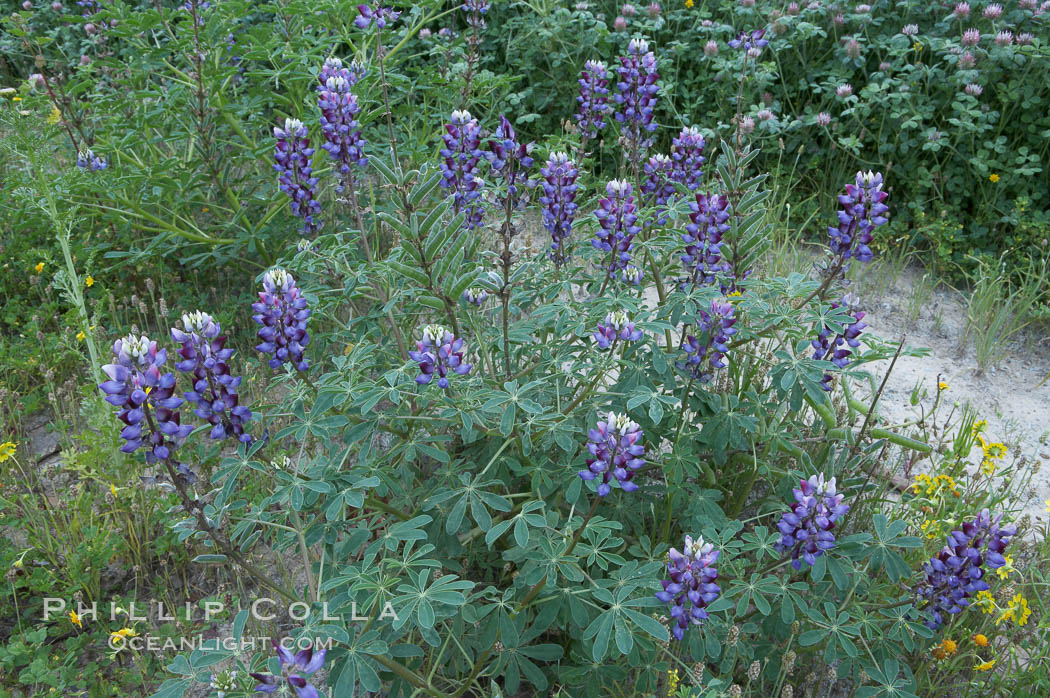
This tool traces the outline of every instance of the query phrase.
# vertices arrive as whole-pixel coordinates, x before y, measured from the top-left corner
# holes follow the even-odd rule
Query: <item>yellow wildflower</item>
[[[946,391],[950,389],[948,383],[944,381],[940,381],[938,385],[938,389],[941,391]]]
[[[979,646],[984,647],[988,645],[988,639],[985,635],[981,634],[975,634],[973,637],[974,642]]]
[[[997,183],[1000,179],[999,175],[995,173],[993,173],[989,175],[989,180],[993,183]]]
[[[81,330],[76,335],[76,339],[79,341],[83,341],[87,337],[86,336],[85,332]]]
[[[935,646],[932,652],[933,656],[939,660],[944,660],[955,654],[957,650],[957,643],[946,637],[942,642]]]
[[[980,671],[987,671],[991,669],[995,665],[996,661],[995,659],[983,662],[974,665],[974,669]]]
[[[95,282],[94,278],[90,275],[88,275],[85,280],[85,285],[89,288],[93,286]]]
[[[83,628],[81,620],[79,616],[76,612],[71,610],[69,613],[69,617],[72,624],[82,629]]]
[[[1008,555],[1004,556],[1005,560],[1005,564],[1002,566],[996,569],[996,573],[998,574],[999,578],[1004,580],[1008,578],[1010,573],[1016,571],[1012,564],[1012,557]]]
[[[987,426],[987,420],[983,419],[975,421],[972,427],[972,434],[975,436],[979,436],[980,432]]]
[[[1044,502],[1045,507],[1045,511],[1050,514],[1050,498],[1049,498]]]
[[[0,463],[4,462],[14,455],[17,447],[15,443],[10,441],[0,444]]]
[[[981,608],[982,612],[986,614],[994,613],[996,604],[994,598],[990,591],[986,590],[982,590],[977,593],[974,601],[974,605]]]
[[[47,124],[53,125],[57,123],[61,120],[61,114],[60,110],[56,107],[52,105],[52,109],[46,120]]]
[[[1013,620],[1019,626],[1024,626],[1032,613],[1027,601],[1019,592],[1010,601],[1008,606],[999,616],[996,620],[996,626],[1007,620]]]
[[[913,45],[913,49],[918,52],[922,52],[923,46],[920,42],[915,42]]]
[[[672,695],[677,691],[680,680],[677,669],[669,669],[667,673],[667,691],[668,695]]]
[[[685,0],[685,7],[688,8],[692,8],[694,5],[694,0]]]
[[[1002,442],[990,442],[982,444],[982,449],[986,458],[1002,459],[1007,453],[1007,447]]]
[[[138,633],[132,628],[125,627],[117,631],[110,633],[111,640],[115,640],[118,638],[125,639],[129,637],[137,637]]]
[[[34,267],[35,272],[39,274],[40,273],[42,272],[46,264],[42,261],[37,263]]]
[[[117,495],[118,491],[116,487],[112,484],[110,484],[109,487],[111,495],[115,498]]]

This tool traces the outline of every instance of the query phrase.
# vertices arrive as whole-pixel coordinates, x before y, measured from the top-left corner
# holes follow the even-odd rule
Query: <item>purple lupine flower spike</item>
[[[532,167],[534,161],[531,154],[535,143],[519,143],[515,129],[506,117],[501,114],[500,125],[489,141],[486,156],[489,161],[492,173],[503,179],[507,186],[507,193],[511,200],[512,206],[516,206],[523,201],[521,187],[530,187],[534,183],[527,177],[527,170]]]
[[[486,26],[484,16],[490,8],[490,3],[486,0],[465,0],[462,8],[467,15],[467,23],[470,27],[479,31]]]
[[[471,287],[464,291],[462,296],[464,300],[471,304],[479,307],[484,303],[488,296],[486,289],[475,287]]]
[[[728,208],[729,200],[724,194],[710,195],[697,192],[695,196],[695,201],[691,202],[690,224],[686,224],[686,232],[681,236],[686,244],[685,251],[681,258],[686,270],[686,276],[680,285],[684,290],[691,286],[702,286],[713,282],[719,273],[729,273],[729,265],[722,261],[721,248],[723,235],[730,229]]]
[[[706,143],[704,137],[696,127],[684,127],[678,136],[672,140],[671,157],[673,163],[672,180],[683,184],[691,191],[697,191],[702,175],[702,165],[706,160],[703,154]]]
[[[855,184],[846,184],[846,193],[837,197],[842,207],[838,212],[839,226],[829,226],[828,230],[831,240],[829,245],[832,252],[845,260],[851,258],[863,263],[871,260],[873,255],[868,245],[871,241],[873,229],[888,222],[885,216],[889,209],[883,202],[888,196],[887,192],[882,191],[883,183],[882,173],[857,172]]]
[[[830,309],[845,308],[853,318],[853,322],[847,325],[841,334],[834,333],[830,327],[825,326],[817,338],[811,341],[815,359],[830,361],[840,369],[845,369],[851,362],[852,350],[860,346],[859,336],[867,326],[862,320],[865,316],[864,312],[855,309],[856,302],[854,298],[847,293],[840,302],[832,302]],[[823,390],[830,392],[832,378],[831,374],[824,374],[821,383]],[[850,348],[843,347],[843,343]]]
[[[682,344],[682,349],[686,355],[684,359],[677,362],[678,368],[688,373],[690,377],[703,383],[708,382],[713,375],[714,370],[724,368],[726,364],[723,359],[728,350],[727,342],[738,330],[732,326],[735,324],[734,307],[724,298],[717,298],[711,301],[710,312],[700,310],[699,319],[697,325],[697,335],[687,335]]]
[[[440,165],[442,173],[442,187],[452,190],[454,195],[454,210],[456,214],[464,212],[466,216],[465,227],[472,230],[481,224],[484,211],[481,200],[483,181],[479,175],[479,164],[484,154],[481,148],[481,128],[478,122],[467,110],[452,111],[451,119],[445,128],[446,133],[442,137],[445,147],[440,150],[443,161]]]
[[[126,425],[120,433],[125,442],[120,451],[131,454],[144,445],[148,445],[146,459],[149,463],[170,458],[173,450],[193,429],[192,425],[182,425],[179,409],[185,400],[174,395],[176,379],[171,372],[160,372],[166,361],[166,351],[144,336],[136,337],[131,335],[115,341],[112,350],[116,361],[102,367],[109,379],[98,385],[107,402],[119,408],[117,417]]]
[[[258,333],[261,343],[255,347],[260,352],[272,355],[268,362],[270,368],[279,369],[286,363],[291,363],[298,371],[306,371],[310,367],[304,356],[304,351],[309,342],[307,323],[311,312],[301,291],[296,285],[293,277],[283,269],[275,268],[266,272],[263,277],[263,291],[259,292],[259,301],[251,305],[254,312],[253,319],[262,326]]]
[[[320,87],[318,98],[318,106],[321,113],[320,122],[325,141],[322,147],[336,164],[343,177],[349,176],[352,164],[363,168],[368,162],[363,150],[366,142],[362,135],[357,118],[360,111],[357,98],[350,90],[351,83],[343,74],[328,76],[324,85]],[[343,191],[344,187],[341,181],[336,187],[337,192]],[[350,71],[343,68],[340,72],[349,75]]]
[[[182,345],[178,352],[182,360],[175,365],[177,370],[191,374],[193,382],[192,390],[184,392],[184,397],[198,406],[194,411],[197,416],[208,421],[213,426],[210,437],[217,440],[233,437],[244,443],[251,443],[251,436],[245,432],[244,425],[252,416],[249,409],[240,405],[237,391],[242,379],[231,374],[227,362],[232,356],[235,350],[225,348],[226,336],[222,335],[220,325],[209,315],[200,311],[182,315],[183,329],[171,328],[171,338]]]
[[[93,172],[108,169],[108,162],[106,159],[96,155],[90,148],[86,150],[78,152],[76,164],[79,168]]]
[[[575,117],[582,140],[591,140],[596,138],[605,126],[607,116],[612,112],[612,107],[609,103],[609,91],[608,87],[609,75],[606,65],[602,61],[588,60],[585,64],[579,80],[580,91],[577,101],[579,106]]]
[[[253,673],[248,674],[259,683],[254,690],[259,693],[274,694],[286,683],[298,698],[319,698],[319,693],[304,677],[313,674],[323,666],[327,649],[315,652],[311,646],[294,654],[273,641],[273,646],[277,654],[282,674],[277,676],[269,674]]]
[[[812,567],[817,558],[835,545],[835,537],[832,531],[836,521],[849,510],[849,506],[842,503],[844,496],[836,491],[836,478],[825,481],[823,473],[800,481],[800,487],[793,490],[794,502],[790,504],[791,510],[783,514],[777,526],[782,537],[775,547],[778,552],[790,553],[794,569],[799,570],[803,561]]]
[[[467,375],[473,366],[463,362],[463,350],[464,340],[457,337],[440,325],[427,325],[423,330],[421,340],[417,341],[417,351],[409,351],[410,357],[419,364],[420,374],[415,380],[418,385],[430,384],[436,374],[438,387],[449,389],[449,371],[459,375]]]
[[[355,25],[361,29],[366,29],[374,22],[380,30],[384,29],[388,24],[392,24],[400,17],[401,12],[388,7],[377,6],[374,8],[368,5],[363,4],[357,6],[359,15],[354,21]]]
[[[313,177],[311,158],[315,151],[310,146],[307,129],[299,119],[285,119],[284,128],[274,127],[274,135],[276,139],[274,168],[279,174],[279,187],[291,200],[291,212],[305,221],[301,229],[301,234],[314,234],[320,229],[322,223],[318,219],[321,209],[320,204],[316,197],[317,178]]]
[[[758,29],[749,33],[745,31],[740,33],[737,38],[729,41],[728,43],[731,48],[747,51],[754,49],[760,49],[764,47],[768,44],[768,40],[764,39],[765,29]]]
[[[641,184],[642,200],[646,206],[655,206],[657,213],[657,222],[663,226],[667,221],[667,213],[666,204],[675,191],[673,184],[673,162],[667,155],[657,154],[650,157],[643,167],[644,179]]]
[[[541,170],[543,195],[538,199],[543,206],[543,217],[544,225],[552,238],[551,255],[556,265],[561,266],[571,257],[568,245],[574,219],[578,206],[575,202],[578,168],[565,152],[554,152]]]
[[[625,135],[631,146],[633,157],[640,158],[642,152],[650,146],[652,140],[645,135],[655,130],[657,126],[653,119],[656,100],[659,88],[656,82],[658,78],[657,61],[654,53],[650,51],[648,42],[643,39],[632,39],[628,46],[628,55],[621,58],[621,65],[617,70],[618,76],[616,100],[619,107],[615,115],[616,120],[623,124]]]
[[[632,194],[633,190],[631,184],[625,180],[611,180],[606,187],[607,197],[601,199],[595,215],[599,222],[600,229],[592,243],[595,248],[610,255],[607,271],[611,279],[625,270],[631,258],[630,254],[633,244],[633,238],[641,231],[637,223],[636,206]]]
[[[327,89],[327,82],[329,78],[336,77],[341,77],[352,87],[365,75],[366,69],[364,65],[356,60],[352,62],[349,67],[345,66],[342,60],[336,57],[330,57],[325,60],[318,75],[318,84],[317,88],[319,92]]]
[[[689,625],[701,625],[708,616],[706,607],[718,598],[721,591],[716,582],[718,573],[714,566],[718,559],[720,552],[700,537],[695,540],[686,534],[682,553],[671,547],[668,556],[667,570],[669,579],[661,581],[663,590],[654,595],[662,602],[671,604],[672,635],[681,642]]]
[[[644,456],[645,448],[641,442],[643,434],[639,425],[629,419],[626,414],[609,413],[607,420],[598,422],[595,429],[590,429],[589,436],[588,449],[593,458],[587,459],[587,469],[577,472],[584,481],[593,481],[601,474],[601,481],[597,489],[598,495],[605,498],[611,491],[611,483],[614,478],[624,492],[633,492],[639,488],[632,480],[635,472],[645,464]]]
[[[961,612],[970,605],[970,600],[981,591],[986,591],[991,588],[983,579],[987,569],[998,569],[1006,563],[1003,554],[1009,541],[1018,532],[1015,525],[1001,525],[1002,515],[991,517],[988,509],[984,509],[975,520],[967,522],[947,536],[947,545],[924,565],[925,578],[915,589],[916,596],[925,603],[920,608],[928,613],[926,625],[935,630],[945,623],[951,616]]]
[[[615,342],[636,342],[644,335],[641,330],[636,329],[635,324],[629,320],[627,313],[623,311],[615,311],[608,314],[603,322],[599,322],[596,331],[592,336],[600,350],[609,349]]]

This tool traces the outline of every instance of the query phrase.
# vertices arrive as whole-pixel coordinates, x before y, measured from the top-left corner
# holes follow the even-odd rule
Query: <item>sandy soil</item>
[[[1031,463],[1043,463],[1039,473],[1033,478],[1030,496],[1023,502],[1024,512],[1046,521],[1045,502],[1050,496],[1050,380],[1036,387],[1050,371],[1050,337],[1030,335],[1004,348],[1001,363],[979,374],[972,344],[962,342],[966,319],[965,299],[958,291],[942,288],[934,292],[914,323],[909,321],[907,303],[920,274],[910,268],[897,280],[896,287],[867,303],[869,332],[897,342],[903,333],[907,348],[927,348],[931,353],[927,357],[900,356],[880,401],[880,414],[894,422],[901,422],[917,413],[909,402],[914,386],[922,383],[930,394],[924,403],[931,404],[939,376],[950,386],[945,399],[961,404],[970,403],[988,423],[986,433],[990,439],[1006,443],[1011,455],[1020,453]],[[880,379],[889,362],[885,361],[870,365]]]

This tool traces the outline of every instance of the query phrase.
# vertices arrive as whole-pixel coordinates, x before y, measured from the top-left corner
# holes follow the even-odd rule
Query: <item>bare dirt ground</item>
[[[1006,442],[1011,455],[1020,454],[1032,463],[1043,463],[1034,479],[1027,500],[1019,503],[1033,519],[1046,520],[1045,502],[1050,496],[1050,380],[1038,385],[1050,371],[1050,337],[1031,332],[1019,341],[1002,347],[1000,363],[979,373],[972,343],[963,341],[967,315],[964,295],[945,287],[934,291],[913,323],[908,316],[907,304],[920,273],[910,268],[882,296],[868,300],[867,331],[896,342],[904,334],[906,347],[930,349],[927,357],[902,356],[898,359],[879,404],[880,413],[893,422],[902,422],[917,413],[910,400],[915,385],[922,384],[931,395],[936,391],[938,376],[950,386],[944,399],[960,404],[970,403],[988,423],[985,432],[991,440]],[[869,365],[880,381],[889,363],[885,361]],[[980,454],[974,450],[974,470]]]

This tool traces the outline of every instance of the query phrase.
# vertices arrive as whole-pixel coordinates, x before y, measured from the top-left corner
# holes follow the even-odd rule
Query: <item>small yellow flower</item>
[[[946,638],[932,650],[933,656],[939,660],[944,660],[955,654],[957,650],[957,643],[950,639]]]
[[[987,424],[987,420],[982,419],[975,421],[972,427],[972,434],[975,436],[979,436],[980,432],[985,428]]]
[[[694,0],[685,0],[685,7],[688,8],[692,8],[694,5]]]
[[[21,100],[23,99],[19,96],[17,96],[12,98],[12,101],[17,102],[23,101]]]
[[[34,267],[35,272],[39,274],[40,273],[42,272],[46,264],[42,261],[37,263]]]
[[[977,593],[973,604],[977,606],[982,610],[983,613],[988,614],[994,613],[995,609],[995,603],[994,596],[987,590],[982,590]]]
[[[14,442],[5,442],[0,445],[0,463],[7,461],[9,458],[15,454],[17,446]]]
[[[1045,508],[1045,512],[1050,513],[1050,498],[1049,498],[1044,502]]]
[[[71,610],[69,613],[69,617],[72,624],[82,629],[83,628],[81,620],[79,616],[76,612]]]
[[[989,175],[989,180],[993,183],[997,183],[1000,179],[999,175],[995,173],[993,173]]]
[[[1012,564],[1012,557],[1008,555],[1004,556],[1005,560],[1005,564],[1002,566],[996,569],[996,573],[998,574],[999,578],[1004,580],[1008,578],[1010,573],[1016,571]]]
[[[89,288],[93,286],[95,282],[94,278],[90,275],[88,275],[85,279],[85,285]]]
[[[109,487],[110,492],[113,497],[117,497],[118,490],[117,489],[113,484],[110,484]]]
[[[974,642],[979,646],[984,647],[988,645],[988,639],[985,635],[981,634],[975,634],[973,637]]]
[[[132,628],[125,627],[117,631],[110,633],[110,638],[114,640],[118,638],[125,639],[129,637],[138,637],[138,633]]]
[[[913,49],[916,51],[922,51],[923,47],[923,45],[919,42],[915,42],[913,45]]]
[[[677,669],[670,669],[667,673],[667,691],[668,695],[672,695],[677,691],[680,679]]]
[[[980,671],[987,671],[991,669],[995,665],[996,661],[995,659],[983,662],[974,665],[974,669]]]
[[[1006,620],[1013,620],[1019,626],[1024,626],[1027,622],[1032,612],[1028,605],[1027,601],[1019,592],[1011,600],[1007,608],[999,616],[996,620],[997,626]]]
[[[46,120],[49,125],[53,125],[57,123],[61,120],[61,112],[57,107],[53,106],[51,111],[49,115]]]
[[[938,389],[941,391],[946,391],[950,389],[949,384],[944,381],[940,381],[938,385]]]
[[[85,331],[81,330],[76,335],[76,339],[79,341],[84,341],[86,337]]]

